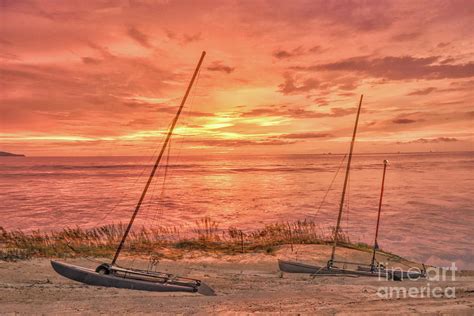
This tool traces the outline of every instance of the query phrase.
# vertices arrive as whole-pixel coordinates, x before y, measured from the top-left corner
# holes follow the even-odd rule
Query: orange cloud
[[[0,149],[38,155],[63,155],[117,154],[144,153],[161,139],[181,99],[200,52],[205,49],[208,53],[185,109],[176,136],[184,139],[184,151],[210,153],[220,148],[269,153],[274,152],[302,153],[346,150],[358,94],[365,93],[360,132],[360,151],[390,151],[398,141],[397,151],[416,150],[417,140],[457,139],[457,141],[432,141],[428,145],[448,150],[471,150],[473,142],[472,121],[474,51],[468,40],[473,37],[472,14],[464,1],[375,1],[362,3],[358,1],[200,1],[198,6],[190,1],[84,2],[72,4],[66,2],[10,1],[2,5],[0,37]]]

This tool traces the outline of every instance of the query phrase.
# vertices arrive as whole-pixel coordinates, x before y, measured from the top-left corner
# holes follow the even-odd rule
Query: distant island
[[[17,154],[6,152],[0,151],[0,157],[8,157],[6,156],[13,157],[11,156],[18,157],[25,157],[25,155],[21,154]]]

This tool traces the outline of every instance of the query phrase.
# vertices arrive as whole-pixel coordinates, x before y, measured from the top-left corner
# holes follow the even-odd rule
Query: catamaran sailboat
[[[111,263],[104,263],[100,265],[94,270],[53,260],[52,259],[51,264],[54,270],[61,275],[67,278],[90,285],[139,290],[165,292],[197,292],[204,295],[214,295],[214,291],[208,286],[200,280],[182,277],[166,273],[148,270],[143,270],[119,267],[116,263],[136,217],[144,200],[148,190],[162,158],[169,143],[173,132],[201,66],[206,53],[202,52],[201,56],[176,114],[173,120],[159,154],[150,174],[146,184],[122,238],[116,250],[115,254]]]
[[[338,244],[338,240],[342,215],[352,160],[354,146],[362,103],[363,95],[361,95],[358,107],[350,148],[343,187],[338,216],[334,232],[331,256],[326,265],[315,265],[303,263],[295,261],[282,260],[278,260],[279,268],[281,271],[291,273],[306,273],[314,275],[348,275],[384,277],[396,280],[400,280],[408,278],[412,279],[424,276],[424,272],[418,269],[411,272],[398,269],[387,269],[381,265],[376,265],[375,256],[377,245],[377,240],[380,217],[380,212],[383,193],[383,186],[385,178],[385,174],[387,163],[384,161],[384,169],[379,207],[375,240],[371,264],[335,260],[336,249]],[[357,266],[357,269],[348,269],[344,267],[346,265]],[[340,268],[338,265],[344,265]]]

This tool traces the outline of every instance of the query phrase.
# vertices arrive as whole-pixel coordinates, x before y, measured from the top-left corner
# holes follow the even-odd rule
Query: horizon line
[[[241,153],[237,154],[229,153],[212,153],[204,155],[206,156],[215,156],[224,155],[247,156],[271,156],[298,155],[302,156],[307,155],[314,155],[328,156],[335,155],[345,155],[348,153],[339,153],[326,152],[324,153],[281,153],[259,154],[245,154]],[[431,154],[454,153],[474,153],[474,150],[463,150],[459,151],[407,151],[385,152],[375,152],[355,153],[352,155],[381,155],[386,154],[390,155],[399,154]],[[65,156],[59,155],[28,155],[24,154],[24,156],[4,156],[2,157],[19,158],[26,158],[33,157],[38,158],[47,157],[68,158],[91,157],[153,157],[153,155],[69,155]],[[177,156],[187,156],[196,157],[203,156],[203,154],[171,154],[170,157]]]

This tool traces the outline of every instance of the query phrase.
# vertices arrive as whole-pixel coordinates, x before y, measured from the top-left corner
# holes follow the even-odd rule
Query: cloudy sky
[[[345,152],[355,117],[355,111],[360,95],[364,93],[357,152],[436,151],[473,150],[474,86],[474,1],[208,1],[140,0],[118,1],[0,1],[0,150],[24,153],[28,155],[141,155],[155,147],[167,128],[192,74],[202,50],[208,51],[199,78],[177,128],[174,144],[189,154],[233,153],[237,154]]]

